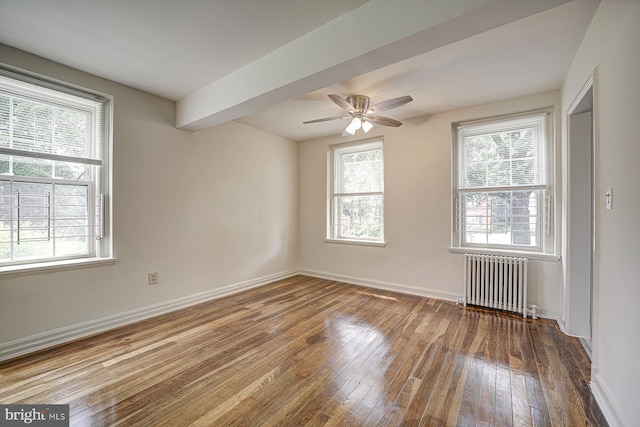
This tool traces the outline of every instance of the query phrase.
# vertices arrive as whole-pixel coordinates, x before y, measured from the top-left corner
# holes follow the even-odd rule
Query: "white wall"
[[[387,244],[385,248],[326,243],[327,153],[329,145],[354,140],[359,138],[329,137],[300,143],[299,152],[300,184],[300,265],[302,269],[317,275],[453,300],[463,294],[463,255],[449,253],[451,214],[451,128],[452,122],[560,105],[559,92],[551,92],[409,120],[400,128],[375,127],[370,133],[384,136],[385,186],[385,231]],[[562,265],[556,261],[531,261],[529,302],[540,306],[544,315],[557,318],[562,308]]]
[[[196,134],[178,130],[174,127],[175,103],[83,73],[1,45],[0,56],[5,63],[113,95],[115,99],[114,146],[114,235],[116,261],[115,265],[44,274],[34,274],[0,278],[0,344],[63,328],[193,295],[293,271],[297,266],[297,144],[293,142],[234,122]],[[147,286],[147,272],[158,271],[159,285]],[[265,220],[260,220],[259,211],[265,211]]]
[[[567,110],[593,71],[597,67],[594,113],[596,121],[596,243],[597,259],[594,266],[596,290],[594,312],[594,342],[592,366],[592,387],[613,425],[637,426],[640,415],[638,386],[640,382],[640,332],[638,328],[640,324],[640,268],[638,244],[640,240],[640,166],[640,119],[640,2],[628,0],[603,0],[597,11],[564,83],[562,90],[563,111]],[[614,210],[604,210],[604,194],[608,187],[614,187]]]

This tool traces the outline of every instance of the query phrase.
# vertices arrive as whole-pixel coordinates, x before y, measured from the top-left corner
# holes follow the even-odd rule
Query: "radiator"
[[[520,313],[526,318],[527,314],[527,269],[528,259],[524,258],[470,254],[465,254],[465,290],[464,305],[474,305]]]

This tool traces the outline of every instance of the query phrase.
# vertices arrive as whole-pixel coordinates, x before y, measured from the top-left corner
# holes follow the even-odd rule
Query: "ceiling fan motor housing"
[[[354,111],[361,113],[366,111],[369,107],[370,99],[368,96],[360,95],[351,95],[346,98],[346,101],[354,107]]]

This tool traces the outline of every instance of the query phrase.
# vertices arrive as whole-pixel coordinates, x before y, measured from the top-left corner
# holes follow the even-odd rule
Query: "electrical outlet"
[[[153,273],[148,273],[148,285],[154,285],[158,284],[158,273],[156,272],[151,272]]]
[[[260,213],[260,220],[264,220],[265,218],[265,214],[262,210]]]

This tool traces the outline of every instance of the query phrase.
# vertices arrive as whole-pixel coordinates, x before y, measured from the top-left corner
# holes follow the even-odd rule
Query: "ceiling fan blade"
[[[368,111],[375,112],[379,112],[384,111],[395,108],[410,102],[413,101],[413,97],[406,95],[408,96],[404,96],[395,98],[380,102],[372,106]]]
[[[352,118],[349,116],[333,116],[335,117],[330,117],[312,120],[303,122],[303,124],[307,124],[314,123],[329,121],[334,120],[345,119]]]
[[[368,115],[363,118],[375,124],[380,125],[394,127],[398,127],[402,125],[402,122],[401,122],[397,120],[386,117],[380,116],[376,116]]]
[[[338,95],[334,94],[329,94],[328,97],[335,103],[342,108],[348,111],[348,110],[352,110],[354,109],[353,105],[352,105],[343,98]]]

